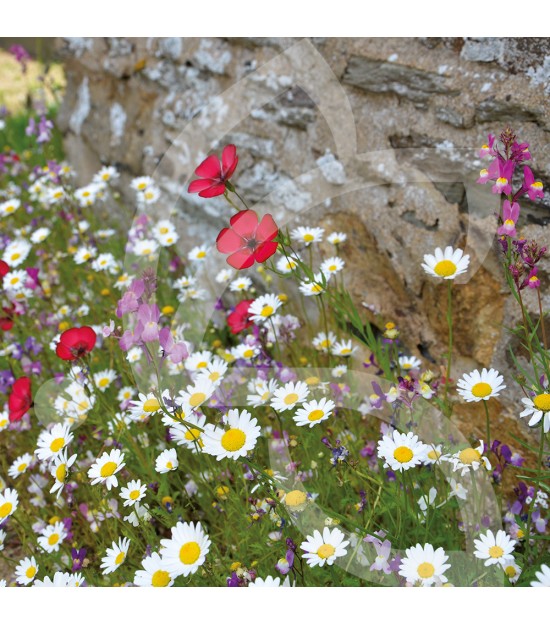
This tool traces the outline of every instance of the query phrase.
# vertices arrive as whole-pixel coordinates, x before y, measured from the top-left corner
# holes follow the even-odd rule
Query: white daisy
[[[69,469],[74,463],[77,457],[77,454],[73,454],[69,459],[67,456],[67,450],[65,449],[53,458],[53,462],[49,472],[55,480],[54,484],[50,490],[50,493],[58,492],[57,496],[59,497],[64,487]]]
[[[201,377],[192,385],[187,386],[187,391],[179,391],[179,396],[176,400],[176,404],[185,409],[187,407],[193,409],[197,409],[211,398],[218,386],[208,378]]]
[[[251,414],[245,410],[240,412],[236,409],[232,409],[221,419],[226,428],[218,427],[211,424],[206,424],[203,436],[204,446],[202,451],[216,457],[217,461],[227,458],[235,459],[245,456],[254,448],[262,430],[257,424],[257,419],[251,418]]]
[[[4,544],[6,537],[6,532],[2,530],[0,530],[0,550],[1,552],[4,548]]]
[[[175,471],[178,467],[178,462],[177,453],[175,449],[166,449],[159,454],[155,461],[155,470],[159,473],[163,474],[171,471]]]
[[[18,504],[18,495],[16,489],[7,489],[2,493],[0,493],[0,522],[3,522],[7,517],[11,515],[17,510]]]
[[[37,448],[35,452],[38,459],[43,460],[48,460],[59,455],[69,443],[73,440],[74,436],[70,431],[70,426],[57,423],[49,430],[44,430],[40,435],[37,442]]]
[[[0,432],[7,428],[9,424],[9,416],[7,411],[0,411]],[[2,488],[0,485],[0,490],[2,490]]]
[[[215,356],[212,361],[208,364],[206,368],[200,370],[197,379],[202,377],[207,378],[211,382],[216,385],[220,385],[228,369],[228,364],[222,360],[219,356]]]
[[[344,233],[340,232],[333,232],[335,233],[331,233],[327,238],[327,241],[332,244],[336,246],[346,241],[348,236]]]
[[[213,356],[212,352],[206,350],[194,352],[185,360],[185,367],[188,371],[195,372],[206,369],[211,361]]]
[[[468,402],[477,402],[483,400],[487,400],[500,394],[499,392],[506,387],[503,383],[503,378],[496,369],[491,369],[488,371],[485,367],[481,372],[475,370],[468,374],[464,374],[462,378],[457,383],[458,393]]]
[[[125,466],[124,459],[124,454],[118,449],[114,449],[109,452],[104,452],[101,457],[94,462],[88,471],[88,476],[91,480],[92,485],[103,483],[109,491],[113,486],[118,487],[118,481],[116,474]]]
[[[531,581],[530,586],[533,587],[550,587],[550,567],[542,563],[541,570],[536,572],[535,575],[538,581]]]
[[[300,292],[307,297],[312,296],[316,296],[320,295],[325,291],[328,278],[321,273],[313,275],[313,280],[306,279],[300,282],[299,287]]]
[[[335,256],[327,259],[322,263],[320,268],[322,273],[323,273],[328,277],[332,275],[335,275],[343,269],[345,265],[344,261],[340,258]]]
[[[289,382],[274,391],[270,405],[276,410],[281,411],[289,410],[293,409],[296,405],[304,402],[308,396],[310,391],[306,383],[299,381],[297,382]]]
[[[196,262],[200,262],[204,261],[207,255],[208,249],[207,245],[195,246],[187,255],[188,260]]]
[[[119,538],[118,543],[114,541],[112,543],[112,547],[106,549],[106,555],[102,558],[102,562],[100,565],[103,575],[107,575],[118,569],[124,562],[127,556],[130,543],[129,538]]]
[[[133,253],[137,256],[142,257],[147,257],[152,255],[156,253],[159,246],[157,242],[153,239],[143,239],[135,242],[133,249]]]
[[[538,425],[543,418],[542,428],[545,434],[550,431],[550,393],[544,392],[531,397],[520,399],[526,408],[519,415],[521,418],[530,416],[531,417],[528,423],[529,427],[534,427]]]
[[[505,562],[501,564],[502,568],[510,583],[515,584],[518,580],[522,572],[522,568],[518,566],[513,557],[505,560]]]
[[[185,423],[178,423],[172,426],[169,431],[171,437],[178,445],[183,446],[196,453],[202,449],[204,445],[202,437],[202,430],[204,430],[206,423],[206,417],[201,413],[194,412],[185,418]]]
[[[134,506],[146,496],[147,486],[139,480],[131,480],[126,487],[122,487],[120,490],[120,495],[123,500],[123,504],[125,507],[130,506]]]
[[[347,358],[351,356],[357,349],[357,347],[352,346],[352,340],[342,340],[334,343],[331,348],[331,353],[334,355]]]
[[[247,395],[247,402],[253,407],[257,407],[261,405],[265,405],[271,398],[278,387],[276,379],[264,380],[257,378],[259,379],[254,380],[249,383],[248,388],[253,394]]]
[[[321,332],[314,337],[313,341],[313,345],[315,349],[324,353],[328,353],[333,347],[336,343],[337,337],[333,332],[329,331],[328,336],[325,332]]]
[[[231,349],[231,354],[235,360],[252,360],[257,357],[260,353],[260,349],[255,345],[251,345],[247,343],[243,343],[236,346]]]
[[[37,540],[38,543],[41,548],[48,553],[56,552],[59,551],[60,545],[67,536],[67,533],[64,524],[60,521],[53,524],[49,524],[42,530],[41,535]]]
[[[221,269],[218,273],[215,278],[216,282],[222,284],[228,282],[232,279],[233,273],[231,270],[225,269]]]
[[[112,369],[108,369],[95,373],[93,377],[95,384],[101,392],[105,392],[116,378],[117,376],[116,372]]]
[[[429,444],[425,459],[424,460],[424,464],[429,465],[437,464],[444,460],[448,460],[448,455],[443,453],[441,444],[437,445]]]
[[[132,189],[139,192],[143,192],[148,188],[154,185],[154,180],[149,176],[143,176],[135,178],[131,181],[130,185]]]
[[[466,272],[469,264],[469,255],[463,255],[463,251],[459,249],[455,250],[450,246],[446,246],[444,253],[438,246],[435,251],[434,255],[428,254],[424,255],[424,263],[422,263],[422,267],[426,273],[437,278],[442,278],[448,280],[453,279],[459,275]]]
[[[134,421],[142,422],[146,421],[154,414],[161,411],[161,406],[159,401],[156,396],[152,393],[147,394],[139,393],[139,400],[134,400],[129,404],[130,418]]]
[[[313,243],[317,243],[322,241],[324,232],[324,229],[319,227],[310,228],[301,226],[291,231],[291,238],[308,246]]]
[[[290,587],[290,581],[289,577],[286,577],[284,582],[281,585],[281,578],[268,575],[265,579],[258,577],[253,581],[249,582],[248,587]]]
[[[141,564],[144,570],[139,570],[135,572],[134,581],[134,585],[140,587],[169,587],[173,585],[174,581],[170,573],[166,570],[167,568],[159,553],[154,552],[149,556],[144,558]]]
[[[71,582],[71,574],[64,572],[59,571],[54,574],[53,580],[47,576],[42,580],[35,580],[33,586],[38,587],[68,587]]]
[[[495,564],[503,564],[512,554],[516,541],[511,539],[504,530],[497,530],[496,536],[490,529],[484,534],[480,534],[480,538],[474,540],[474,545],[477,550],[473,553],[477,558],[485,560],[485,566],[489,566]]]
[[[378,443],[378,457],[384,461],[384,467],[388,467],[395,471],[404,471],[422,463],[429,451],[429,447],[420,441],[417,436],[411,432],[404,434],[394,430],[391,435],[389,434],[384,435]]]
[[[12,268],[17,267],[25,261],[32,248],[31,244],[25,240],[19,239],[8,244],[4,251],[2,259]]]
[[[286,274],[288,274],[297,269],[299,265],[297,261],[301,261],[301,257],[298,255],[288,255],[280,258],[277,262],[276,267],[279,272]]]
[[[447,480],[449,484],[450,488],[449,496],[456,496],[458,499],[465,500],[467,499],[468,490],[461,484],[457,482],[454,478],[448,478]]]
[[[123,518],[123,520],[129,522],[132,526],[137,527],[139,526],[141,522],[145,523],[152,518],[147,504],[142,505],[140,504],[136,504],[129,515]]]
[[[163,560],[163,565],[173,578],[182,575],[186,577],[196,572],[204,562],[209,551],[211,542],[208,536],[204,531],[200,522],[194,525],[194,523],[178,522],[176,526],[171,529],[172,539],[161,539],[161,545],[160,554]]]
[[[49,236],[51,232],[49,228],[45,227],[41,227],[34,231],[31,236],[30,239],[33,244],[37,244],[42,242]]]
[[[446,583],[448,580],[444,573],[450,568],[451,564],[446,564],[448,557],[442,547],[435,550],[431,544],[428,543],[423,546],[418,544],[414,547],[406,549],[406,557],[402,559],[399,570],[400,575],[406,578],[407,582],[415,585],[430,586],[435,583],[438,584]]]
[[[34,557],[27,557],[19,561],[19,562],[15,570],[16,581],[19,585],[23,585],[25,586],[31,583],[34,579],[38,571],[39,567]]]
[[[13,198],[1,203],[0,204],[0,216],[7,216],[12,214],[17,211],[21,204],[20,199]]]
[[[7,272],[3,278],[3,287],[6,291],[10,291],[14,293],[25,289],[29,277],[28,273],[24,270],[15,270]]]
[[[271,294],[266,294],[255,299],[251,304],[248,311],[249,318],[258,325],[264,324],[269,318],[273,316],[282,305],[283,303],[277,295]]]
[[[20,456],[13,461],[8,470],[8,474],[11,478],[15,479],[27,471],[33,459],[31,454],[26,453]]]
[[[408,371],[416,369],[419,369],[422,365],[421,361],[417,358],[413,356],[409,357],[405,356],[400,356],[398,361],[400,368],[404,371]]]
[[[314,400],[304,403],[302,407],[297,410],[293,418],[295,422],[298,426],[308,426],[311,428],[315,425],[327,419],[331,416],[332,412],[335,407],[335,403],[331,400],[327,400],[326,398],[322,398],[320,401]]]
[[[79,247],[73,256],[74,264],[80,265],[85,263],[94,258],[97,252],[94,248],[87,246]]]
[[[308,535],[306,541],[301,543],[300,548],[305,552],[302,557],[306,559],[307,563],[310,567],[329,565],[333,565],[337,558],[347,555],[347,547],[350,541],[344,540],[345,536],[343,532],[337,528],[331,530],[327,527],[324,527],[322,535],[318,530],[314,530],[313,536]]]
[[[242,276],[232,281],[229,286],[230,291],[237,292],[244,292],[249,290],[252,285],[252,280],[246,276]]]
[[[111,166],[104,166],[93,176],[93,182],[97,184],[100,183],[107,183],[111,182],[119,177],[119,175],[115,167]]]
[[[487,457],[483,455],[484,449],[484,444],[481,440],[477,448],[469,447],[457,452],[446,459],[453,464],[453,471],[461,471],[461,476],[463,476],[470,472],[470,470],[476,471],[483,465],[487,471],[491,470],[491,464]]]

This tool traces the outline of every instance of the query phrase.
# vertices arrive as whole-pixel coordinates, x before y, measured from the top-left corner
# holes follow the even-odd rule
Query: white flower
[[[248,389],[254,393],[247,395],[247,402],[253,407],[257,407],[261,405],[265,405],[271,398],[274,392],[278,387],[276,379],[264,380],[258,378],[258,379],[249,382]]]
[[[62,452],[69,443],[73,440],[74,436],[70,431],[70,426],[58,423],[54,425],[50,431],[44,430],[40,435],[37,444],[38,447],[35,452],[38,459],[43,460],[48,460],[57,456]]]
[[[0,216],[7,216],[12,214],[17,211],[21,204],[19,199],[14,198],[6,201],[0,204]]]
[[[544,392],[535,396],[527,398],[520,399],[526,408],[519,415],[521,418],[529,416],[531,417],[528,423],[529,427],[535,427],[543,418],[543,430],[546,435],[550,430],[550,393]]]
[[[19,239],[8,244],[4,251],[2,259],[5,262],[12,268],[17,267],[25,261],[32,248],[31,244],[25,240]]]
[[[522,572],[522,568],[518,566],[513,557],[507,559],[501,564],[502,568],[510,583],[515,584],[518,580]]]
[[[493,564],[503,564],[513,552],[516,541],[511,539],[504,530],[498,530],[496,535],[489,529],[486,534],[480,534],[480,538],[474,540],[474,545],[476,549],[474,555],[480,559],[485,560],[485,566],[489,566]]]
[[[258,577],[253,581],[249,582],[248,587],[290,587],[290,580],[287,576],[285,580],[281,585],[281,578],[277,577],[274,578],[270,575],[265,578]]]
[[[87,246],[83,246],[76,251],[73,257],[74,262],[78,265],[83,264],[88,261],[95,257],[97,251],[93,248]]]
[[[297,410],[293,418],[295,422],[298,426],[308,426],[311,428],[315,425],[329,418],[336,405],[332,400],[328,400],[323,397],[320,401],[314,400],[304,403],[302,407]]]
[[[39,567],[34,557],[27,557],[21,560],[15,570],[16,582],[21,585],[25,586],[31,583],[34,579],[38,571]]]
[[[450,496],[455,496],[459,499],[466,500],[468,491],[463,485],[459,483],[453,478],[448,478],[448,482],[450,486]]]
[[[161,545],[160,554],[163,560],[163,565],[172,577],[177,577],[183,575],[186,577],[196,572],[204,562],[209,551],[211,542],[208,536],[204,531],[200,522],[194,525],[194,523],[178,522],[176,526],[171,529],[172,539],[161,539]]]
[[[50,473],[55,480],[54,484],[50,490],[50,493],[58,492],[58,498],[64,487],[67,476],[68,470],[74,463],[78,455],[74,454],[69,458],[67,456],[67,450],[65,449],[58,454],[53,460],[53,463],[50,469]]]
[[[476,471],[483,465],[488,471],[491,470],[491,464],[487,457],[483,456],[484,444],[480,439],[480,443],[477,448],[469,447],[457,452],[448,458],[444,458],[453,464],[453,471],[461,471],[461,476],[463,476],[470,472],[470,470]]]
[[[306,296],[316,296],[320,295],[325,291],[326,283],[328,282],[328,278],[321,273],[317,273],[319,274],[314,274],[312,281],[306,280],[301,281],[299,285],[299,289],[302,294]]]
[[[182,407],[187,414],[187,408],[194,409],[198,408],[210,399],[216,390],[217,386],[208,378],[202,377],[197,379],[193,385],[189,385],[186,391],[180,391],[179,396],[176,400],[176,404]]]
[[[327,336],[326,332],[321,332],[314,337],[313,341],[313,345],[316,349],[324,353],[328,353],[331,348],[335,345],[337,337],[334,333],[330,331]]]
[[[159,246],[157,242],[153,239],[144,239],[137,241],[134,245],[133,252],[136,256],[143,257],[147,257],[152,255],[156,253]]]
[[[343,340],[334,343],[331,348],[331,353],[334,355],[347,358],[349,357],[356,351],[357,347],[352,346],[352,340]]]
[[[0,522],[2,522],[9,516],[13,514],[16,510],[18,506],[18,495],[16,489],[7,489],[2,493],[0,495]]]
[[[175,471],[178,467],[178,462],[177,453],[175,449],[167,449],[162,452],[156,459],[155,464],[155,470],[159,473],[163,474],[171,471]]]
[[[207,255],[208,249],[207,245],[195,246],[187,255],[188,260],[196,262],[200,262],[204,261]]]
[[[327,241],[335,246],[340,244],[346,241],[347,237],[348,236],[344,233],[338,232],[333,232],[335,233],[331,233],[327,238]]]
[[[337,528],[331,530],[327,527],[324,527],[322,535],[318,530],[314,530],[313,536],[308,535],[306,541],[301,543],[300,548],[306,552],[302,557],[306,559],[307,563],[310,567],[329,565],[334,564],[336,558],[345,556],[348,553],[346,548],[350,541],[344,540],[345,536],[343,532]]]
[[[236,346],[231,349],[231,355],[236,359],[251,360],[255,358],[260,354],[260,350],[257,346],[246,343],[241,344]]]
[[[400,368],[404,371],[408,371],[420,368],[422,364],[420,360],[413,356],[409,357],[405,356],[400,356],[398,360]]]
[[[63,540],[67,537],[67,533],[62,522],[61,521],[48,525],[42,530],[41,535],[37,540],[38,543],[41,548],[48,553],[57,552]]]
[[[245,276],[241,276],[230,283],[229,287],[230,291],[237,292],[241,292],[248,291],[252,285],[252,281],[249,277]]]
[[[264,324],[269,318],[273,316],[282,305],[283,301],[276,295],[272,294],[268,294],[259,297],[252,302],[248,311],[249,318],[258,325]]]
[[[113,486],[118,487],[118,480],[115,474],[125,466],[124,459],[124,454],[118,449],[114,449],[109,452],[104,452],[100,458],[95,461],[88,471],[88,477],[92,480],[90,484],[104,483],[109,491]]]
[[[215,278],[216,282],[222,284],[227,282],[232,278],[233,274],[233,272],[227,269],[223,269],[218,272],[218,273]]]
[[[204,445],[203,450],[204,452],[215,456],[218,461],[224,458],[230,458],[235,459],[245,456],[254,448],[261,433],[261,429],[257,424],[257,419],[251,418],[251,414],[245,410],[240,412],[236,409],[231,409],[223,418],[223,423],[229,427],[226,429],[207,424],[204,431],[203,436]]]
[[[426,273],[437,278],[442,278],[448,280],[453,279],[459,275],[466,272],[469,264],[469,255],[463,255],[463,251],[459,249],[455,250],[449,245],[444,252],[438,247],[435,251],[435,255],[428,254],[424,255],[424,263],[422,263],[422,267]]]
[[[185,417],[185,423],[177,423],[170,427],[170,436],[177,444],[185,447],[196,453],[202,449],[204,445],[202,437],[202,430],[204,430],[206,423],[206,418],[203,414],[194,412]]]
[[[97,184],[104,183],[108,183],[118,178],[119,175],[115,167],[111,166],[104,166],[93,176],[93,182]]]
[[[286,274],[288,274],[295,270],[299,266],[297,261],[301,261],[301,257],[298,255],[288,255],[280,258],[277,262],[276,267],[279,272]]]
[[[336,274],[341,271],[344,267],[345,263],[341,258],[335,256],[327,259],[322,263],[320,268],[322,273],[328,277]]]
[[[274,391],[270,406],[279,411],[291,410],[298,404],[303,403],[310,393],[306,383],[299,381],[297,382],[289,382]]]
[[[530,586],[533,587],[550,587],[550,567],[542,563],[541,570],[536,572],[535,574],[538,581],[531,581]]]
[[[135,506],[139,502],[146,496],[147,487],[144,483],[143,485],[140,480],[131,480],[126,487],[122,487],[120,490],[120,495],[123,500],[123,504],[125,507],[130,506]]]
[[[170,573],[166,570],[167,568],[159,553],[154,552],[149,556],[144,558],[141,564],[144,570],[139,570],[135,572],[134,585],[141,587],[168,587],[173,585],[174,581]]]
[[[129,538],[120,538],[117,544],[114,540],[112,543],[112,547],[106,549],[106,555],[102,558],[102,562],[100,565],[103,575],[107,575],[118,569],[124,562],[127,556],[130,543]]]
[[[443,574],[450,568],[451,564],[446,564],[448,557],[442,547],[435,550],[432,545],[428,543],[423,546],[418,544],[414,547],[406,549],[406,557],[401,561],[399,572],[410,583],[425,586],[430,586],[435,583],[441,584],[448,582],[447,577]]]
[[[8,471],[8,475],[14,479],[15,479],[20,475],[24,473],[28,470],[29,466],[32,461],[32,455],[27,453],[16,458],[12,463]]]
[[[319,227],[309,228],[300,226],[295,229],[291,231],[291,237],[295,240],[299,242],[305,243],[306,246],[308,246],[312,243],[316,243],[321,242],[324,234],[324,229]]]
[[[477,402],[483,400],[487,400],[500,394],[499,391],[507,387],[503,383],[503,378],[496,369],[491,369],[488,371],[485,367],[480,373],[477,369],[468,374],[464,374],[462,378],[457,383],[458,393],[468,402]]]
[[[95,373],[93,377],[95,384],[100,391],[104,392],[108,389],[112,382],[116,379],[117,375],[115,371],[111,369],[108,369]]]
[[[48,237],[51,232],[49,228],[45,227],[41,227],[34,231],[31,236],[30,239],[33,244],[37,244],[42,242]]]
[[[384,461],[384,467],[388,467],[395,471],[403,471],[420,464],[423,462],[430,448],[420,441],[417,436],[411,432],[404,434],[394,430],[391,435],[389,434],[384,435],[378,443],[378,457]]]

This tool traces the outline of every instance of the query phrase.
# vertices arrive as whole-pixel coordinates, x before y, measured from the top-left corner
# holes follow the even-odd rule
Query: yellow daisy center
[[[126,554],[122,551],[116,556],[115,560],[115,564],[117,565],[121,565],[124,562]]]
[[[19,259],[21,255],[21,254],[16,252],[11,255],[11,260],[14,261]]]
[[[194,428],[191,428],[185,432],[185,439],[189,441],[194,441],[200,438],[201,433],[198,429]]]
[[[312,421],[317,421],[321,419],[324,415],[325,414],[323,410],[317,409],[311,412],[308,416],[308,420],[314,422]]]
[[[248,358],[250,358],[254,356],[254,350],[252,349],[248,349],[243,352],[243,357]]]
[[[324,544],[317,550],[317,554],[320,558],[325,559],[327,559],[334,555],[335,551],[335,549],[332,545],[328,544]]]
[[[205,251],[201,251],[197,253],[197,258],[204,258],[206,256],[206,252]]]
[[[6,517],[12,512],[13,506],[11,502],[7,502],[1,505],[0,506],[0,518],[2,518]]]
[[[160,570],[155,572],[152,576],[151,583],[153,587],[167,587],[171,580],[169,573],[162,570]]]
[[[129,497],[131,500],[135,500],[139,498],[140,494],[141,494],[139,489],[134,489],[129,493]]]
[[[448,260],[442,260],[437,263],[434,268],[434,272],[441,277],[448,277],[453,275],[456,273],[457,269],[456,265],[452,261]]]
[[[314,236],[312,234],[308,233],[303,236],[304,241],[307,242],[311,242],[314,240]]]
[[[25,471],[28,465],[26,464],[28,463],[22,463],[18,466],[17,470],[20,472],[21,472]]]
[[[491,385],[485,382],[478,382],[472,387],[471,392],[475,397],[482,398],[486,397],[492,393],[492,389]]]
[[[265,305],[262,309],[261,313],[259,314],[264,317],[268,317],[273,314],[274,310],[272,306],[268,305]]]
[[[37,571],[36,567],[32,566],[30,566],[27,570],[25,574],[27,578],[32,579],[35,575]]]
[[[186,565],[190,565],[195,563],[198,559],[201,553],[200,548],[197,542],[192,541],[184,544],[181,548],[179,553],[179,557],[181,562]]]
[[[111,461],[107,461],[100,470],[100,476],[105,478],[106,477],[112,476],[116,470],[118,465],[115,462]]]
[[[169,460],[166,464],[166,468],[170,470],[171,470],[175,467],[173,467],[173,463],[170,461]]]
[[[64,482],[67,472],[66,464],[62,464],[57,467],[55,474],[56,478],[56,480],[60,482]]]
[[[209,379],[214,382],[218,380],[220,377],[220,373],[216,371],[214,371],[209,375]]]
[[[293,490],[286,494],[285,501],[285,505],[292,507],[301,505],[305,503],[307,498],[306,493],[302,491],[298,490]]]
[[[221,442],[222,447],[227,451],[232,452],[237,451],[242,448],[245,443],[246,439],[245,433],[241,429],[233,428],[224,433],[222,437]]]
[[[160,403],[159,402],[156,398],[152,398],[145,401],[143,405],[143,410],[146,412],[150,413],[158,411],[160,407]]]
[[[435,569],[432,564],[428,562],[424,562],[418,566],[417,571],[420,578],[426,579],[430,578],[435,574]]]
[[[62,449],[64,447],[65,443],[65,439],[61,437],[53,440],[50,445],[50,450],[55,453]]]
[[[490,547],[489,552],[490,557],[493,558],[497,559],[502,557],[504,553],[503,549],[500,546],[497,545]]]
[[[441,455],[441,453],[434,449],[433,449],[429,451],[427,455],[430,460],[438,460]]]
[[[323,288],[320,284],[314,283],[311,288],[312,292],[319,293],[317,292],[322,292]]]
[[[298,394],[294,393],[290,393],[284,398],[284,402],[287,406],[293,404],[297,402],[299,398]]]
[[[10,280],[10,284],[13,285],[17,284],[20,280],[20,279],[17,275]]]
[[[192,394],[189,400],[189,402],[192,407],[196,407],[204,402],[206,398],[206,394],[201,392],[197,392]]]
[[[539,410],[546,412],[546,411],[550,411],[550,393],[544,393],[540,394],[533,398],[533,403],[535,407]]]
[[[463,464],[468,465],[474,462],[479,462],[481,458],[480,453],[476,450],[472,448],[467,448],[462,450],[459,455],[459,459]]]
[[[48,544],[51,546],[55,545],[59,540],[59,534],[55,533],[52,533],[48,538]]]
[[[516,574],[516,570],[514,566],[510,565],[505,568],[505,574],[510,578],[515,576]]]
[[[105,377],[104,377],[99,380],[98,386],[102,388],[107,386],[109,383],[109,378]]]
[[[197,369],[202,368],[206,368],[208,363],[204,361],[200,361],[196,366]]]
[[[394,457],[398,462],[402,463],[406,463],[410,461],[413,457],[413,451],[409,447],[403,446],[399,446],[401,447],[396,448],[394,452]]]

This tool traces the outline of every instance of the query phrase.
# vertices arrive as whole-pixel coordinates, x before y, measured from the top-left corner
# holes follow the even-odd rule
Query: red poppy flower
[[[19,421],[29,409],[32,405],[31,386],[31,380],[27,377],[20,377],[13,384],[11,393],[8,400],[9,412],[9,421],[14,422]]]
[[[3,307],[2,310],[4,314],[3,316],[0,316],[0,330],[7,331],[11,330],[14,324],[13,317],[15,313],[15,305],[10,307]]]
[[[231,255],[227,258],[228,264],[237,269],[242,269],[250,267],[256,262],[262,263],[275,253],[277,246],[275,239],[278,233],[278,229],[271,215],[266,213],[259,223],[257,214],[251,210],[245,210],[239,212],[230,219],[230,228],[225,228],[219,233],[216,242],[217,249],[222,253]]]
[[[207,198],[213,197],[221,195],[225,192],[229,178],[233,175],[238,163],[238,158],[235,145],[228,145],[223,148],[221,162],[217,155],[212,155],[208,157],[196,168],[195,173],[200,179],[192,181],[187,189],[189,193],[198,193],[200,197]]]
[[[1,260],[0,261],[0,278],[2,278],[10,271],[10,267],[9,266],[5,261]]]
[[[64,360],[72,361],[82,357],[94,348],[96,341],[96,333],[91,327],[87,326],[70,328],[62,333],[56,351],[57,356]]]
[[[228,315],[227,322],[233,334],[237,334],[253,324],[249,317],[249,310],[251,303],[255,300],[250,299],[248,300],[243,300],[236,306],[234,311]]]

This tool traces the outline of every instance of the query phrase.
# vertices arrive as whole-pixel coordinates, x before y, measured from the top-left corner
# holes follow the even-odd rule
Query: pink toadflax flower
[[[529,198],[533,201],[539,198],[544,198],[543,186],[542,182],[535,180],[532,170],[528,166],[524,166],[524,183],[523,187]]]
[[[497,230],[498,235],[503,235],[513,237],[517,236],[516,227],[516,223],[519,217],[520,209],[519,203],[515,202],[512,204],[506,199],[503,204],[503,223]]]

